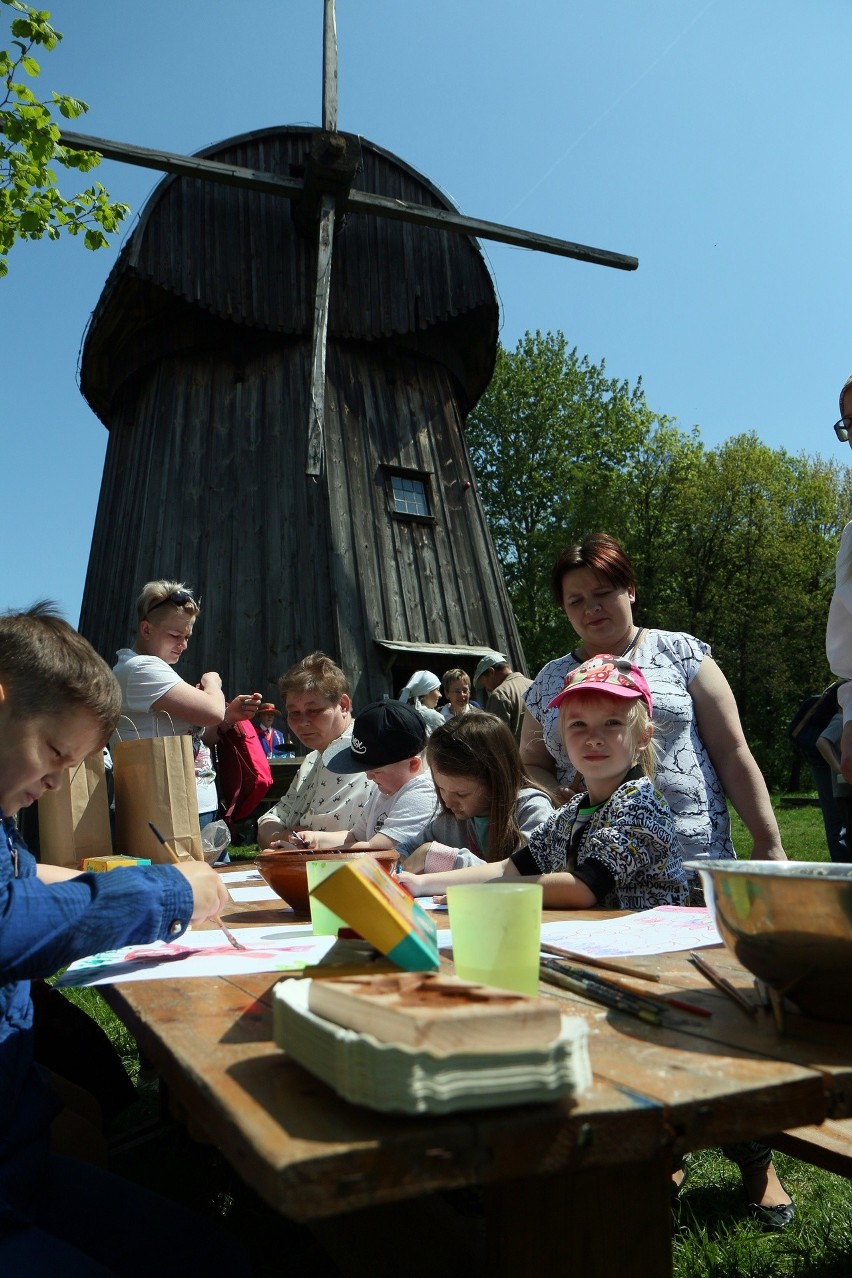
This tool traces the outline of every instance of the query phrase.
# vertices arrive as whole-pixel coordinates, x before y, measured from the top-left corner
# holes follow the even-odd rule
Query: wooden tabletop
[[[528,1268],[530,1215],[536,1220],[536,1262],[564,1265],[568,1258],[586,1278],[609,1278],[610,1274],[654,1278],[671,1271],[669,1172],[676,1155],[852,1113],[852,1028],[790,1016],[782,1036],[768,1011],[751,1018],[695,971],[683,953],[631,959],[630,964],[661,976],[647,992],[689,991],[688,1000],[712,1010],[711,1018],[668,1012],[665,1026],[652,1025],[543,986],[541,992],[563,998],[566,1011],[583,1017],[589,1026],[594,1085],[577,1099],[438,1117],[385,1115],[349,1104],[287,1057],[272,1041],[271,993],[281,974],[128,983],[101,987],[106,999],[133,1031],[181,1105],[263,1199],[291,1218],[308,1222],[410,1199],[472,1183],[488,1187],[491,1212],[489,1275],[516,1273]],[[224,917],[229,926],[306,921],[282,905],[236,906]],[[702,950],[744,992],[751,993],[752,979],[724,949]],[[609,918],[609,914],[547,911],[545,918]]]

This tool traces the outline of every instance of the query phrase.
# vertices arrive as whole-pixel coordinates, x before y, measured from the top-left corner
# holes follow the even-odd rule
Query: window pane
[[[391,475],[394,510],[399,513],[411,515],[430,516],[425,486],[423,481],[399,475]]]

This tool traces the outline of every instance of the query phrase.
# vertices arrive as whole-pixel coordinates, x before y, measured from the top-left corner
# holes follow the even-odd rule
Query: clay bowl
[[[726,946],[749,971],[792,1002],[805,1014],[821,1019],[852,1023],[852,864],[826,863],[713,860],[687,863],[688,867],[700,871],[708,907],[715,912],[715,921]]]
[[[309,912],[309,900],[306,865],[308,861],[321,860],[345,862],[371,856],[391,875],[399,859],[399,853],[394,850],[384,850],[373,852],[332,852],[328,851],[308,852],[275,850],[262,852],[256,860],[256,867],[268,885],[295,911]]]

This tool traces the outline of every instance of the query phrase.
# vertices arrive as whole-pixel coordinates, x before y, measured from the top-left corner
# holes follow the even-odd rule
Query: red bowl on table
[[[400,854],[395,850],[378,850],[374,852],[357,851],[353,852],[275,850],[262,852],[256,860],[256,867],[265,881],[294,911],[309,912],[309,897],[306,866],[309,861],[319,860],[342,863],[372,856],[389,875],[393,873]]]

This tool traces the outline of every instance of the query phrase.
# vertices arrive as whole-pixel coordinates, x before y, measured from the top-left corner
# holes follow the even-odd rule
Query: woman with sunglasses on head
[[[654,702],[657,752],[655,782],[671,810],[683,860],[735,857],[726,799],[730,799],[752,837],[752,859],[786,860],[766,784],[745,739],[733,693],[719,666],[711,658],[709,645],[689,634],[639,627],[632,618],[637,586],[632,564],[617,539],[599,532],[562,551],[551,572],[551,591],[580,640],[577,648],[543,667],[526,694],[527,713],[522,727],[521,754],[526,771],[537,783],[545,785],[557,803],[564,803],[581,785],[559,735],[559,711],[552,705],[569,674],[587,660],[606,653],[629,659],[644,675]],[[782,1229],[792,1221],[796,1210],[774,1171],[771,1148],[759,1141],[727,1146],[724,1152],[739,1165],[751,1214],[767,1229]],[[693,904],[703,903],[697,876],[689,882]]]
[[[218,802],[211,750],[220,731],[224,732],[240,720],[252,718],[262,700],[259,693],[243,694],[226,703],[218,672],[205,672],[195,687],[181,678],[174,668],[186,649],[201,607],[184,583],[167,580],[147,582],[137,600],[137,629],[134,647],[118,650],[118,661],[113,670],[122,691],[121,716],[131,720],[140,737],[148,738],[160,735],[192,734],[200,824],[202,828],[217,818]]]
[[[852,522],[848,522],[844,528],[836,560],[835,587],[829,611],[826,638],[826,654],[832,672],[848,681],[840,685],[837,692],[838,703],[843,714],[843,724],[840,742],[840,766],[843,779],[852,784]],[[848,377],[839,395],[840,419],[835,423],[834,430],[839,442],[852,444],[852,377]],[[847,830],[847,846],[850,837]]]

